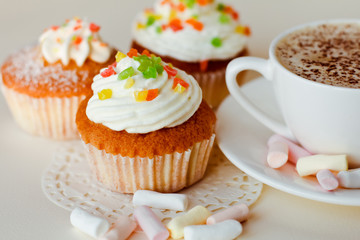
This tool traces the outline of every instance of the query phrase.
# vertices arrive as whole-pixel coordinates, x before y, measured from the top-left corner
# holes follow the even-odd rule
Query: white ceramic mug
[[[279,134],[297,141],[312,153],[331,154],[347,154],[349,161],[351,167],[360,167],[360,89],[337,87],[324,84],[305,79],[291,72],[281,65],[275,54],[276,47],[279,41],[290,33],[308,26],[314,26],[326,23],[339,23],[343,22],[356,23],[360,24],[360,20],[347,19],[349,20],[332,20],[315,22],[295,27],[277,36],[272,42],[269,51],[269,60],[253,57],[241,57],[234,60],[228,65],[226,76],[226,83],[231,94],[239,104],[264,125]],[[244,70],[252,70],[260,72],[267,80],[272,81],[276,97],[286,124],[286,126],[273,119],[252,103],[246,96],[242,94],[237,83],[236,78],[237,74]]]

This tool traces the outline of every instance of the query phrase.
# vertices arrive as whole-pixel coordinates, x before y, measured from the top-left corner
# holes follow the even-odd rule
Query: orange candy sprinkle
[[[204,27],[203,23],[200,23],[202,22],[196,20],[196,19],[191,18],[187,20],[186,19],[186,23],[187,23],[193,26],[194,29],[198,31],[202,31],[203,27]]]
[[[133,48],[131,48],[129,52],[126,54],[131,58],[135,57],[133,56],[138,56],[138,50]]]
[[[151,56],[150,52],[146,49],[142,52],[142,55],[147,55],[145,56],[151,57]]]
[[[59,28],[59,26],[53,26],[50,28],[54,31],[58,30]]]
[[[155,99],[158,95],[158,89],[150,89],[147,94],[146,101],[151,101]]]
[[[171,20],[169,24],[170,28],[175,32],[183,29],[183,27],[180,19],[176,18],[176,19]]]
[[[211,3],[213,1],[209,0],[197,0],[197,3],[201,6],[206,6],[206,5]]]
[[[79,30],[79,29],[83,27],[81,25],[77,25],[72,29],[75,31]]]
[[[79,45],[82,41],[83,40],[82,37],[78,36],[76,36],[73,41],[73,42],[75,45]]]
[[[185,88],[187,89],[189,86],[189,84],[185,81],[183,79],[179,78],[175,77],[177,78],[174,78],[173,86],[172,89],[175,89],[177,86],[179,84]]]
[[[177,7],[177,10],[181,12],[185,11],[186,7],[183,3],[179,3]]]

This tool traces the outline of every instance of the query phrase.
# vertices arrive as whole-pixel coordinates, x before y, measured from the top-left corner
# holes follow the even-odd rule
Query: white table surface
[[[60,143],[27,135],[18,128],[13,121],[3,98],[0,97],[0,216],[0,239],[22,240],[27,239],[47,240],[54,239],[81,240],[89,238],[72,227],[69,221],[69,212],[58,207],[45,198],[40,183],[41,174],[48,164],[56,147]],[[104,39],[120,49],[127,50],[130,43],[130,23],[138,10],[153,3],[148,0],[106,0],[102,1],[78,0],[64,0],[60,1],[40,0],[7,1],[1,0],[0,5],[1,12],[0,17],[1,40],[0,45],[0,62],[13,51],[30,43],[36,42],[43,29],[51,25],[63,23],[64,19],[76,16],[85,16],[102,26],[101,32]],[[301,198],[265,186],[261,197],[251,208],[251,217],[245,224],[242,239],[360,239],[360,208],[327,204]],[[308,0],[300,1],[278,0],[234,0],[226,2],[231,2],[240,12],[241,20],[252,27],[253,34],[249,43],[250,54],[254,56],[267,57],[267,50],[272,38],[282,31],[292,26],[309,21],[331,18],[359,18],[360,0]]]

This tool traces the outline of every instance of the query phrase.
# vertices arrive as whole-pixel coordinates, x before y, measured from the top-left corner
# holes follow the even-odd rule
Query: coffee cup
[[[228,65],[226,73],[226,83],[231,94],[242,107],[260,122],[275,132],[298,142],[309,151],[315,154],[348,154],[349,167],[360,167],[360,80],[357,87],[357,80],[360,76],[359,71],[350,67],[353,66],[359,68],[357,64],[360,60],[355,59],[354,49],[347,56],[342,56],[341,48],[335,44],[351,44],[354,39],[346,39],[352,37],[351,31],[358,31],[355,35],[359,40],[360,32],[360,19],[346,19],[341,20],[330,20],[308,23],[290,29],[280,34],[272,41],[269,51],[269,60],[255,57],[241,57],[234,60]],[[251,102],[242,92],[236,80],[238,73],[245,70],[253,70],[262,74],[264,78],[272,82],[273,89],[285,123],[281,123],[271,117]],[[324,34],[330,34],[334,29],[339,32],[344,31],[350,31],[349,35],[335,35],[335,40],[324,38]],[[297,34],[309,34],[305,44]],[[347,66],[335,66],[339,61]],[[328,44],[325,49],[321,51],[322,44]],[[315,49],[310,49],[313,41]],[[283,46],[291,48],[288,52]],[[317,58],[311,55],[313,51]],[[334,43],[334,50],[330,47]],[[358,46],[355,50],[359,52]],[[324,28],[322,33],[320,28]]]

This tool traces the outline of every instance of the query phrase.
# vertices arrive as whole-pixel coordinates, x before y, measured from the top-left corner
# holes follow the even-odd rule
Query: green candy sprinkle
[[[185,0],[185,5],[189,8],[193,8],[196,2],[196,0]]]
[[[164,67],[160,64],[157,63],[155,66],[157,72],[160,76],[163,72],[164,70]]]
[[[133,67],[130,67],[126,69],[121,72],[118,76],[118,80],[124,80],[135,75],[135,69],[134,71]]]
[[[217,6],[217,10],[220,11],[224,11],[225,7],[225,5],[221,3],[220,2]]]
[[[148,27],[154,24],[156,20],[157,19],[153,16],[149,16],[147,20],[146,26]]]
[[[93,36],[91,34],[88,38],[88,40],[89,42],[93,40]]]
[[[138,68],[139,71],[143,73],[143,72],[147,70],[151,65],[150,63],[143,62],[143,64],[142,62]]]
[[[152,55],[151,60],[153,63],[160,63],[162,61],[161,57],[157,57],[153,56]]]
[[[161,34],[162,33],[162,29],[161,26],[157,26],[156,29],[156,33]]]
[[[212,39],[211,44],[215,47],[217,48],[222,46],[222,40],[218,37],[216,37]]]
[[[231,20],[229,16],[224,14],[221,14],[219,18],[219,22],[223,24],[228,24],[230,21]]]
[[[191,18],[193,18],[197,20],[199,19],[199,15],[195,14],[191,16],[193,17]]]
[[[157,76],[157,69],[154,67],[148,67],[148,69],[143,72],[143,75],[145,79],[156,78]]]

